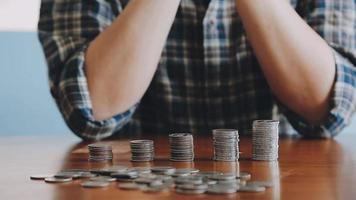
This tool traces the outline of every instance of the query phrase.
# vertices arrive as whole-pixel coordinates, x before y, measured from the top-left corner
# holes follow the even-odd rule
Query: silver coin
[[[93,143],[95,144],[90,144],[88,145],[89,155],[88,160],[91,162],[105,162],[112,161],[113,157],[112,149],[111,145],[100,143]]]
[[[193,184],[197,185],[199,184],[203,184],[203,179],[202,177],[194,176],[185,176],[183,177],[179,177],[174,180],[175,184]]]
[[[208,185],[206,184],[181,184],[183,185],[178,185],[175,187],[181,189],[186,190],[204,190],[208,189]]]
[[[105,181],[85,181],[87,182],[83,182],[81,185],[82,187],[87,188],[99,188],[108,187],[110,183]]]
[[[273,120],[255,120],[253,123],[252,144],[253,148],[252,149],[252,159],[254,160],[269,161],[273,161],[278,160],[278,143],[279,133],[278,129],[279,121]]]
[[[70,178],[74,179],[79,178],[82,174],[82,172],[59,172],[55,174],[54,177],[57,178]]]
[[[98,177],[93,177],[89,179],[90,181],[103,182],[112,182],[116,181],[116,178],[108,176],[96,176]]]
[[[30,178],[32,180],[44,180],[46,178],[53,177],[53,175],[47,174],[37,174],[35,175],[31,175]]]
[[[214,185],[212,186],[207,189],[207,193],[216,194],[227,194],[236,193],[237,189],[237,187],[227,187],[216,185]]]
[[[62,178],[48,177],[44,179],[46,181],[44,182],[51,183],[62,183],[71,182],[73,179],[70,177]]]
[[[88,172],[84,172],[80,174],[79,178],[92,178],[97,176],[98,175]]]
[[[174,133],[169,135],[170,149],[170,160],[174,162],[190,162],[194,160],[194,145],[193,138],[192,134],[188,133]]]
[[[152,173],[157,174],[169,175],[174,174],[174,173],[176,169],[172,167],[168,166],[155,166],[157,167],[152,167],[151,169]]]
[[[131,142],[130,140],[131,154],[131,161],[136,162],[144,162],[153,161],[154,159],[154,142],[151,140],[132,140]]]
[[[224,173],[220,174],[215,174],[207,177],[210,179],[217,180],[234,180],[236,179],[236,175],[232,173]]]
[[[103,172],[107,172],[111,174],[112,173],[117,173],[124,172],[128,170],[128,167],[119,165],[116,165],[114,166],[102,169],[101,171]]]
[[[94,144],[89,144],[88,147],[90,149],[112,149],[111,145],[100,143],[92,143]]]
[[[238,160],[239,158],[239,154],[238,141],[239,143],[238,131],[234,129],[214,129],[213,132],[213,145],[214,149],[213,154],[214,152],[213,160],[218,161],[233,162]]]

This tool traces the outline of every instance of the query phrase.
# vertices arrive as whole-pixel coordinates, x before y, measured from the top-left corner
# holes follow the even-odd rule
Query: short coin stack
[[[239,158],[239,147],[238,149],[239,136],[238,131],[234,129],[216,129],[214,130],[213,131],[213,139],[214,155],[213,159],[216,161],[222,161],[233,162],[238,160]]]
[[[96,162],[101,162],[112,161],[113,157],[112,147],[109,145],[100,143],[96,143],[94,144],[90,144],[88,145],[89,153],[89,161]]]
[[[145,161],[153,161],[154,159],[154,142],[151,140],[132,140],[131,142],[130,140],[131,152],[132,154],[131,161],[138,161],[136,162]]]
[[[253,126],[252,145],[253,146],[252,153],[252,160],[274,161],[278,159],[278,145],[279,133],[278,129],[279,121],[273,120],[256,120],[253,122]]]
[[[171,152],[171,156],[170,160],[173,161],[189,162],[194,160],[194,147],[193,138],[192,134],[188,133],[175,133],[169,135],[170,148]]]

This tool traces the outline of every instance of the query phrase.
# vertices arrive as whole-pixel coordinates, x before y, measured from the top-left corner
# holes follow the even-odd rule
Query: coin
[[[172,167],[168,166],[155,166],[157,167],[152,167],[151,169],[152,173],[156,174],[165,175],[171,175],[175,173],[176,169]]]
[[[239,158],[239,150],[238,146],[239,138],[238,131],[234,129],[214,129],[213,132],[213,140],[214,154],[213,159],[216,161],[226,161],[230,162],[237,161]]]
[[[211,186],[207,189],[207,193],[216,194],[228,194],[235,193],[237,191],[237,187],[224,186],[216,185],[212,185],[214,186]]]
[[[153,161],[154,159],[154,142],[151,140],[132,140],[131,142],[130,140],[131,152],[131,161],[137,162],[148,161]]]
[[[183,190],[204,190],[208,189],[208,185],[206,184],[194,184],[190,183],[188,184],[178,185],[175,187]]]
[[[223,173],[219,174],[214,174],[207,177],[210,179],[222,181],[221,180],[227,181],[225,180],[236,180],[236,175],[232,173]]]
[[[105,182],[112,182],[116,181],[116,178],[108,176],[96,176],[98,177],[93,177],[88,180],[92,181]]]
[[[139,175],[137,171],[125,171],[127,172],[113,173],[112,172],[111,177],[115,178],[119,181],[132,181],[134,179],[139,177]]]
[[[194,145],[193,138],[192,134],[188,133],[175,133],[169,135],[170,149],[170,159],[171,161],[182,162],[190,162],[194,160]]]
[[[113,158],[112,148],[110,145],[101,143],[95,143],[93,144],[89,144],[88,147],[89,152],[89,156],[88,160],[94,162],[104,162],[111,161]]]
[[[59,172],[54,175],[55,178],[70,178],[74,179],[79,178],[82,174],[82,172],[69,172],[65,171],[63,172]]]
[[[37,174],[35,175],[31,175],[30,178],[32,180],[44,180],[46,178],[53,177],[53,175],[45,174]]]
[[[44,182],[51,183],[62,183],[71,182],[72,180],[73,179],[69,177],[63,178],[48,177],[44,179],[46,181]]]
[[[279,121],[273,120],[255,120],[253,123],[252,146],[252,159],[255,160],[270,161],[274,161],[278,159],[278,147],[279,131],[278,129]]]

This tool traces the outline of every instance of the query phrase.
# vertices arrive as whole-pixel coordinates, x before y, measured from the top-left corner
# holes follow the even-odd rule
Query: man
[[[144,133],[167,133],[185,131],[196,133],[208,133],[214,128],[238,128],[241,134],[248,134],[253,119],[282,119],[281,133],[292,133],[291,123],[297,132],[307,137],[332,137],[341,131],[349,122],[355,110],[356,98],[356,2],[352,0],[238,0],[96,0],[89,1],[77,0],[42,0],[39,26],[39,36],[48,62],[51,91],[66,122],[73,132],[85,139],[100,139],[125,131],[138,130]]]

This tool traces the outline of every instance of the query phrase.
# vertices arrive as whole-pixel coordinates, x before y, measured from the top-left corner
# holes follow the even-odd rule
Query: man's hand
[[[335,76],[335,63],[331,49],[327,44],[296,12],[287,0],[236,0],[237,9],[243,23],[249,39],[260,63],[265,76],[272,90],[280,101],[312,123],[318,123],[324,119],[329,109],[330,98]]]
[[[86,72],[90,94],[93,106],[94,117],[98,120],[107,119],[119,113],[126,111],[140,100],[149,86],[158,64],[165,42],[179,6],[180,0],[132,0],[114,22],[91,43],[86,53]]]

